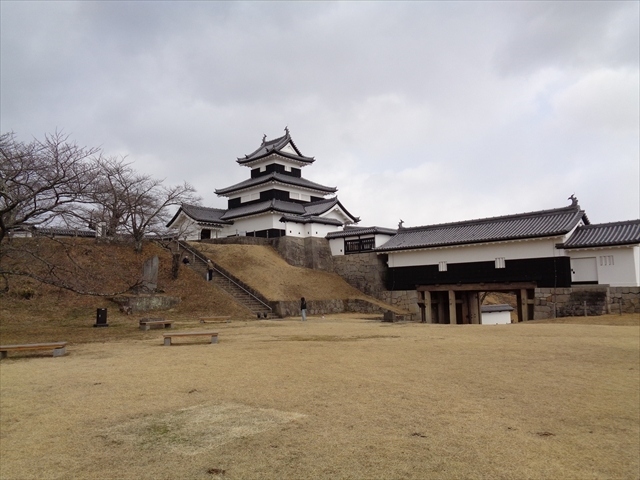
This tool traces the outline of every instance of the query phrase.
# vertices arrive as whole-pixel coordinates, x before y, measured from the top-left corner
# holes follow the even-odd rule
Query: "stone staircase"
[[[239,304],[243,306],[253,313],[257,318],[276,318],[266,299],[246,285],[227,271],[212,261],[214,267],[213,284],[227,293]],[[186,257],[190,260],[188,266],[199,274],[204,281],[207,277],[208,267],[207,261],[211,259],[209,259],[202,253],[192,246],[182,241],[175,241],[174,247],[180,252],[180,258]]]
[[[271,308],[266,305],[252,294],[232,281],[227,277],[220,275],[219,272],[215,272],[212,281],[213,284],[223,290],[235,299],[235,301],[253,312],[257,318],[273,318]]]

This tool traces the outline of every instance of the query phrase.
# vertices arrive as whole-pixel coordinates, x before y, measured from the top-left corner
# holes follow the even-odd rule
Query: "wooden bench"
[[[145,331],[155,327],[156,328],[172,328],[173,321],[160,318],[144,318],[139,320],[139,328]]]
[[[212,316],[208,317],[200,317],[200,323],[229,323],[231,317],[229,316]]]
[[[43,350],[49,350],[53,349],[53,356],[55,357],[64,355],[66,352],[66,348],[67,342],[52,342],[50,343],[27,344],[13,345],[0,345],[0,358],[7,358],[9,350],[10,351]]]
[[[213,344],[218,343],[218,332],[209,332],[197,331],[195,332],[185,332],[165,333],[163,334],[164,340],[164,345],[167,346],[173,345],[171,341],[172,337],[181,337],[202,336],[206,336],[211,338],[211,343]]]

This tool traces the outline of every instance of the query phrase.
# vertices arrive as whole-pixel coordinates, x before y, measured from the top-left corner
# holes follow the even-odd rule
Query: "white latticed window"
[[[439,264],[439,271],[443,272],[446,271],[447,271],[447,262],[445,261],[440,261]]]
[[[497,269],[501,269],[505,268],[505,258],[503,257],[499,257],[495,259],[495,268]]]

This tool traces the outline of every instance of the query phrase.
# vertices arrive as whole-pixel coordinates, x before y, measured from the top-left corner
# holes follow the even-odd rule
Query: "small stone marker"
[[[158,275],[159,261],[158,256],[154,256],[144,262],[143,269],[143,287],[148,291],[153,292],[157,289]]]

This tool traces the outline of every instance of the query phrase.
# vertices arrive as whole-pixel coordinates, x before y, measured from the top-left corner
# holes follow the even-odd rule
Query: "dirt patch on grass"
[[[303,418],[305,415],[289,412],[284,412],[272,409],[262,409],[236,404],[199,405],[170,412],[144,415],[107,429],[99,436],[105,440],[105,446],[112,444],[120,445],[124,444],[149,451],[170,451],[185,455],[197,455],[211,449],[240,438],[256,435],[280,425]]]

